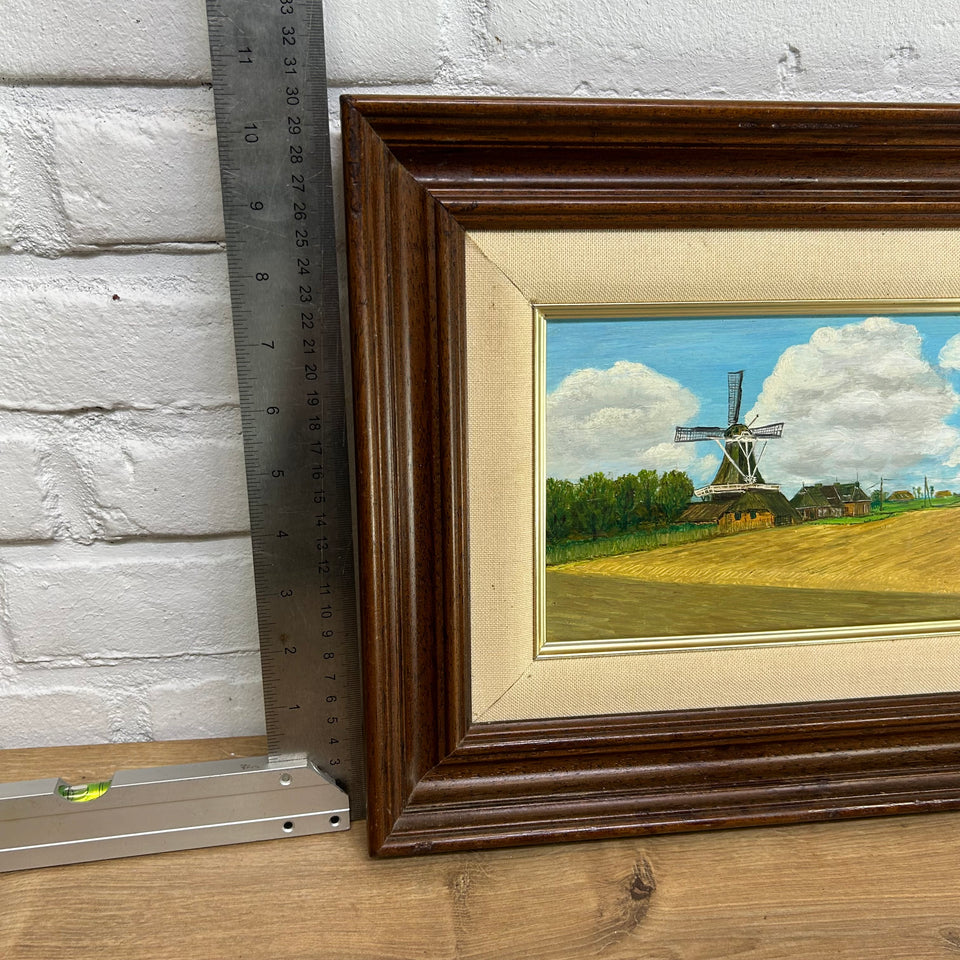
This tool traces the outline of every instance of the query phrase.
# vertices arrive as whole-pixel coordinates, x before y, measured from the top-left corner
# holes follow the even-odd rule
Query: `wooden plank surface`
[[[5,960],[47,960],[67,954],[96,956],[102,960],[400,960],[574,960],[597,957],[607,960],[772,960],[782,958],[848,958],[852,960],[914,960],[960,957],[960,813],[682,835],[385,861],[368,860],[363,823],[344,834],[282,840],[0,875],[0,956]],[[106,778],[118,769],[265,753],[263,741],[247,739],[100,746],[0,752],[0,782],[58,775],[72,782]]]

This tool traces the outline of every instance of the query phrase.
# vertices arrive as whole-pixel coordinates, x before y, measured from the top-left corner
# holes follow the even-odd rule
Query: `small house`
[[[914,499],[913,493],[908,490],[898,490],[891,493],[887,499],[890,501],[909,501]]]
[[[804,520],[865,516],[871,512],[871,498],[860,486],[859,482],[845,483],[804,485],[789,502]]]

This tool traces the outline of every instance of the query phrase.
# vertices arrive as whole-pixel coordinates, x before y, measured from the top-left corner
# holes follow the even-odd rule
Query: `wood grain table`
[[[101,960],[517,960],[694,960],[800,958],[911,960],[960,957],[960,814],[933,815],[632,839],[386,861],[368,860],[364,824],[356,824],[350,833],[281,840],[0,875],[0,959],[49,960],[65,956],[95,956]],[[0,751],[0,782],[59,775],[74,783],[106,778],[119,769],[264,754],[264,742],[254,738]]]

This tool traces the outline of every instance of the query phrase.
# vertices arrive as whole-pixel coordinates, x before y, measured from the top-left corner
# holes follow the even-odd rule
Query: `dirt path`
[[[730,584],[836,590],[881,591],[929,594],[960,594],[960,508],[941,508],[905,514],[884,521],[855,525],[812,525],[761,530],[674,547],[574,563],[550,568],[569,576],[611,576],[649,582],[699,584]]]

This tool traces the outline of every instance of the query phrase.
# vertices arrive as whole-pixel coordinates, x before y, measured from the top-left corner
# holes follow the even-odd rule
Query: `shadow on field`
[[[563,641],[766,631],[960,619],[960,594],[860,591],[721,584],[648,582],[637,579],[546,570],[546,612],[548,641]]]

